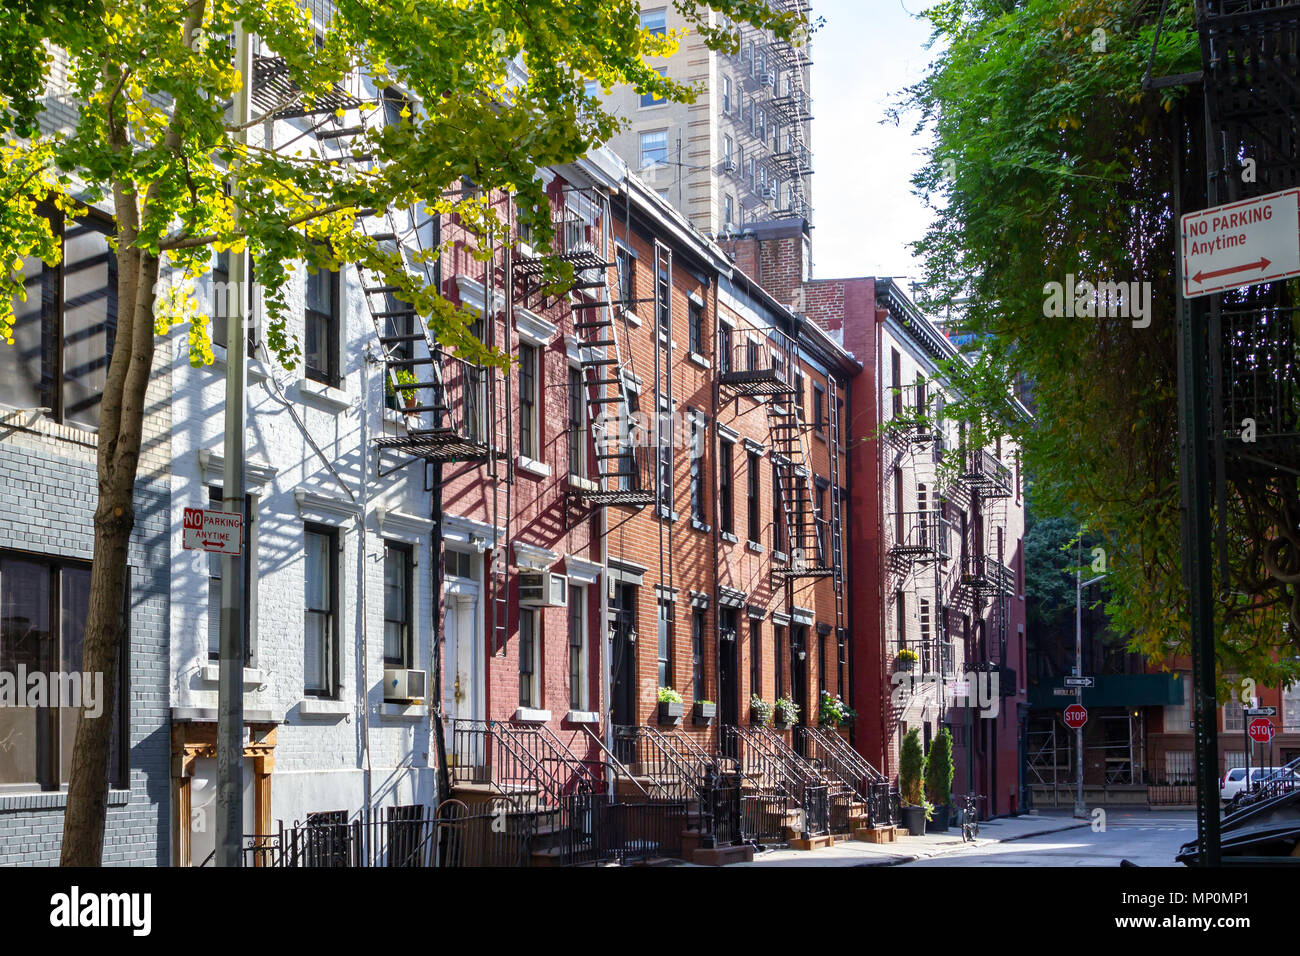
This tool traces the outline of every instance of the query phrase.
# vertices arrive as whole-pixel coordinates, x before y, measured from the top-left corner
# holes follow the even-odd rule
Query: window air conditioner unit
[[[519,602],[521,606],[538,607],[567,607],[567,590],[568,580],[566,575],[548,571],[520,572],[519,577]]]
[[[728,159],[724,161],[724,172],[734,172],[738,166],[734,160],[735,159]]]
[[[766,85],[771,86],[775,88],[777,84],[776,72],[768,71],[765,77]]]
[[[427,696],[427,676],[424,670],[384,668],[384,701],[407,702],[424,700]]]

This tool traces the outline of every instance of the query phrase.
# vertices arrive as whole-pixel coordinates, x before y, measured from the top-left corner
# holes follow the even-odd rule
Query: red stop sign
[[[1069,705],[1064,711],[1063,718],[1066,726],[1072,729],[1077,729],[1083,727],[1087,720],[1087,709],[1078,703]]]
[[[1275,730],[1274,726],[1269,719],[1262,717],[1256,717],[1251,720],[1248,729],[1249,738],[1258,743],[1269,743],[1274,736]]]

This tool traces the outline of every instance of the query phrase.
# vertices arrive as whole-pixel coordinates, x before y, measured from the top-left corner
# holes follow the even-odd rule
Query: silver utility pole
[[[243,753],[244,737],[243,692],[244,637],[247,606],[244,587],[246,554],[222,555],[217,760],[216,866],[240,867],[243,830]],[[227,322],[227,365],[225,419],[223,493],[224,511],[243,515],[245,498],[246,362],[246,311],[248,299],[247,254],[231,252],[226,300]],[[243,126],[249,120],[252,73],[251,39],[241,23],[235,26],[236,65],[243,82],[235,96],[234,119],[242,143],[247,141]],[[240,192],[236,187],[235,200],[238,204]]]
[[[1076,629],[1074,675],[1083,677],[1082,660],[1082,629],[1081,622],[1082,594],[1083,588],[1102,580],[1106,575],[1100,575],[1085,582],[1081,578],[1082,556],[1082,536],[1080,535],[1078,550],[1079,565],[1076,569]],[[1077,754],[1076,781],[1076,795],[1074,814],[1075,818],[1086,818],[1088,814],[1085,806],[1083,785],[1084,777],[1084,729],[1082,725],[1076,729],[1076,750]],[[1082,686],[1078,690],[1078,701],[1082,701]]]

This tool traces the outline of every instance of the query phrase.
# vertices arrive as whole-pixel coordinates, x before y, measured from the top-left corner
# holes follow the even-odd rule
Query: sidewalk
[[[960,827],[950,827],[946,833],[929,834],[918,837],[901,837],[893,844],[873,844],[850,839],[838,842],[832,847],[809,851],[799,851],[782,848],[758,852],[752,862],[733,864],[733,866],[828,866],[832,867],[891,866],[959,851],[963,848],[1022,840],[1040,835],[1090,826],[1089,821],[1074,819],[1068,810],[1055,810],[1037,814],[983,821],[979,826],[979,836],[974,843],[962,843]]]

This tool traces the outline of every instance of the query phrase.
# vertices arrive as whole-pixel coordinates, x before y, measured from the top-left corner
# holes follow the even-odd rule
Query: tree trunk
[[[118,280],[119,315],[127,318],[120,325],[102,398],[97,465],[99,495],[95,516],[93,557],[82,669],[87,673],[103,673],[105,699],[101,716],[92,720],[83,709],[75,738],[60,860],[63,866],[96,866],[101,863],[109,782],[109,757],[120,650],[127,623],[126,585],[130,536],[134,526],[134,491],[142,437],[145,395],[154,355],[153,322],[154,287],[159,273],[159,258],[135,248],[135,199],[118,191],[116,204],[119,217]],[[129,750],[130,740],[122,740],[123,750]]]

